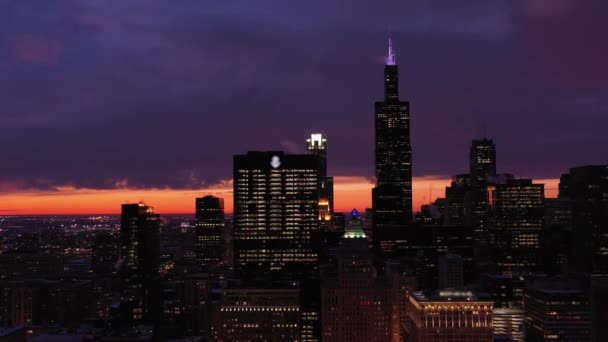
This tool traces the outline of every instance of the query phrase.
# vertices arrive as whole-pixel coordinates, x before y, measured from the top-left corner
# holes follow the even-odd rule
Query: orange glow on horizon
[[[194,198],[208,195],[224,198],[226,212],[232,212],[232,181],[224,181],[219,184],[206,189],[190,190],[164,189],[113,189],[109,190],[93,189],[80,189],[72,187],[62,187],[48,191],[35,191],[31,190],[7,192],[0,192],[0,215],[35,215],[68,214],[120,214],[120,204],[143,201],[154,207],[157,213],[164,214],[194,214]],[[371,191],[373,184],[369,178],[354,176],[336,176],[334,185],[336,212],[347,212],[354,208],[363,211],[371,206]],[[413,183],[414,207],[417,212],[421,205],[432,202],[435,198],[444,196],[446,186],[450,184],[451,179],[447,177],[414,177]],[[534,183],[545,183],[545,197],[556,197],[559,179],[538,179]]]

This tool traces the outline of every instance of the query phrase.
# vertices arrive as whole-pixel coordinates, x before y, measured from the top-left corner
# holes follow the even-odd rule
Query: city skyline
[[[558,177],[573,166],[605,163],[590,146],[604,146],[607,138],[600,131],[606,116],[605,91],[602,86],[601,44],[579,45],[582,34],[593,40],[602,36],[589,25],[600,22],[601,4],[565,1],[559,6],[550,6],[544,1],[533,1],[534,5],[509,4],[471,5],[461,9],[410,4],[405,14],[419,19],[407,24],[387,11],[361,3],[343,14],[330,5],[320,15],[337,18],[330,29],[312,18],[321,4],[312,2],[302,10],[303,21],[278,3],[275,9],[293,20],[286,22],[251,9],[242,13],[225,5],[215,5],[211,11],[193,1],[179,9],[160,2],[141,11],[141,4],[96,6],[90,4],[49,6],[9,4],[4,12],[10,20],[27,10],[29,27],[12,19],[1,34],[0,69],[5,119],[0,123],[1,141],[8,163],[0,174],[0,214],[118,213],[120,203],[146,200],[164,213],[190,213],[194,197],[214,193],[230,203],[229,190],[230,156],[250,150],[305,151],[304,137],[313,132],[323,133],[330,142],[328,173],[336,177],[336,210],[369,207],[373,170],[373,101],[381,97],[380,74],[383,65],[387,31],[390,26],[402,75],[401,94],[412,103],[412,132],[414,188],[414,211],[429,200],[429,181],[434,198],[441,196],[452,175],[465,171],[469,141],[479,137],[482,125],[497,145],[498,170],[546,183],[547,197],[555,197]],[[186,15],[190,11],[205,18],[226,19],[238,24],[219,31],[232,36],[232,44],[217,38],[214,30]],[[391,19],[381,23],[362,16],[368,9]],[[186,18],[174,27],[158,17],[167,10],[171,18]],[[156,81],[147,83],[146,66]],[[267,25],[249,32],[256,21]],[[366,20],[353,23],[348,15]],[[233,71],[235,77],[227,81],[225,75]],[[181,40],[170,40],[176,30]],[[149,51],[157,51],[159,58],[150,57]],[[124,68],[141,62],[142,68]],[[534,41],[547,48],[536,50]],[[140,155],[137,161],[130,160],[133,153]],[[67,34],[66,26],[79,34]],[[78,47],[90,47],[91,55]],[[563,27],[573,28],[565,35]],[[281,118],[281,126],[272,125]]]
[[[14,0],[0,6],[0,149],[0,341],[194,341],[407,342],[429,341],[466,342],[608,341],[608,166],[604,151],[608,143],[608,98],[604,17],[608,2],[575,0],[473,1],[455,5],[448,0],[418,0],[384,3],[311,0],[300,4],[274,0],[249,1],[141,0],[122,2],[79,0],[29,2]]]

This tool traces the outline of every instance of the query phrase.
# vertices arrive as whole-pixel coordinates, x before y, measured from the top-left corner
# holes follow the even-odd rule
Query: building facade
[[[158,321],[160,314],[160,284],[159,275],[160,253],[160,215],[156,214],[153,208],[142,203],[122,205],[120,234],[121,244],[121,266],[122,296],[121,308],[122,316],[136,322],[141,321],[153,322]]]
[[[498,272],[504,274],[525,275],[536,271],[539,263],[540,237],[544,222],[544,184],[533,184],[531,179],[513,179],[504,184],[498,184],[493,194],[495,229],[497,248],[496,260]]]
[[[387,257],[394,255],[394,250],[398,244],[399,235],[412,221],[412,152],[410,138],[410,113],[409,102],[401,101],[399,97],[399,77],[395,54],[389,36],[389,45],[384,72],[384,100],[375,103],[375,163],[376,185],[372,192],[373,228],[373,234],[374,248],[377,253]]]
[[[422,292],[415,292],[410,297],[408,314],[410,319],[403,327],[403,341],[409,342],[493,342],[493,304],[492,300],[480,298],[470,291],[458,291],[446,290],[431,294],[426,294]]]
[[[196,217],[195,235],[196,233],[195,251],[197,262],[203,270],[207,269],[209,265],[221,262],[223,253],[224,241],[223,237],[225,226],[224,207],[224,203],[223,199],[212,196],[207,196],[195,199]]]

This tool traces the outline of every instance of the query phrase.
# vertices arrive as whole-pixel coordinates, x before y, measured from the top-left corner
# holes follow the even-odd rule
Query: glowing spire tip
[[[390,34],[389,32],[388,43],[388,54],[387,54],[385,62],[386,62],[386,65],[390,65],[392,66],[396,65],[396,59],[395,52],[392,45],[392,39]]]

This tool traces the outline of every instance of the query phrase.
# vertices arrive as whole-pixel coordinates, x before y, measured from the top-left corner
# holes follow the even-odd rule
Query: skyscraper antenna
[[[390,65],[392,66],[396,65],[396,59],[395,52],[392,45],[392,39],[390,30],[389,29],[388,40],[388,53],[385,61],[386,63],[386,65]]]

